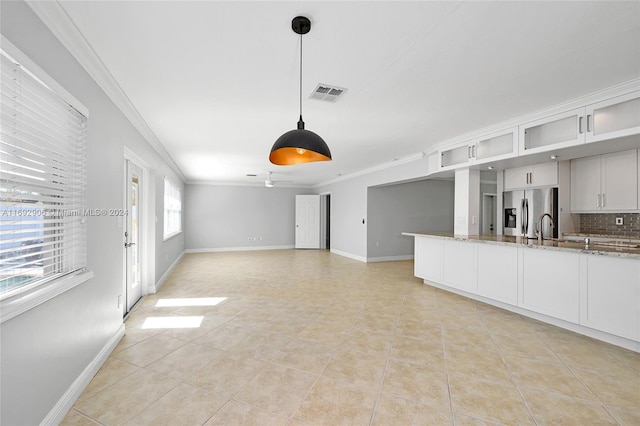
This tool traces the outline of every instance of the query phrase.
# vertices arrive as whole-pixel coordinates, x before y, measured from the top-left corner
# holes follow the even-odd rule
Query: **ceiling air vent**
[[[335,102],[348,90],[345,88],[323,84],[318,84],[317,86],[311,94],[309,98],[328,102]]]

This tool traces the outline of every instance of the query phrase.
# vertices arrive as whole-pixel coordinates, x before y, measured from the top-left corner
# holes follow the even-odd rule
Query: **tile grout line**
[[[379,385],[378,390],[369,422],[371,426],[375,418],[376,413],[382,392],[384,381],[388,367],[389,362],[391,353],[395,339],[397,335],[397,328],[401,312],[400,312],[397,317],[395,322],[391,339],[391,343],[388,347],[385,356],[385,365],[383,369]],[[406,294],[403,298],[403,306],[406,299]]]
[[[442,346],[444,366],[444,372],[446,376],[447,386],[447,390],[449,398],[449,406],[451,417],[451,425],[455,425],[455,414],[453,406],[453,397],[451,391],[451,387],[449,369],[447,359],[447,352],[445,342],[444,329],[444,325],[442,321],[442,317],[440,304],[438,302],[438,293],[435,293],[436,297],[436,305],[438,312],[438,316],[440,327],[441,342]]]
[[[493,333],[484,320],[484,315],[482,315],[483,323],[484,327],[486,328],[491,340],[496,348],[499,355],[503,364],[509,375],[510,380],[513,385],[517,390],[529,414],[535,425],[539,424],[528,402],[518,384],[514,378],[513,374],[506,361],[502,349],[499,345],[494,338]],[[521,319],[520,315],[517,317]]]

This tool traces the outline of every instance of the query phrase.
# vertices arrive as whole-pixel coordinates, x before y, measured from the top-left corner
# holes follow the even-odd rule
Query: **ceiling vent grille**
[[[318,84],[310,96],[311,99],[314,99],[334,103],[348,90],[345,88],[323,84]]]

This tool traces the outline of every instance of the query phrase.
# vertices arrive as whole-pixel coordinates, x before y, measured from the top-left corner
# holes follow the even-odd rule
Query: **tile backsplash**
[[[592,214],[580,214],[580,233],[604,234],[620,236],[631,238],[640,238],[640,213],[623,213],[605,214],[596,213]],[[616,218],[623,218],[623,225],[616,225]]]

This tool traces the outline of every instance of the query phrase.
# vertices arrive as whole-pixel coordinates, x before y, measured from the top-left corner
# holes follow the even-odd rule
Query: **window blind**
[[[86,268],[86,227],[84,218],[86,177],[86,118],[5,52],[0,50],[1,67],[0,74],[0,275],[0,299],[12,296],[60,277]]]
[[[164,238],[166,239],[181,231],[181,189],[169,179],[165,177],[164,182]]]

